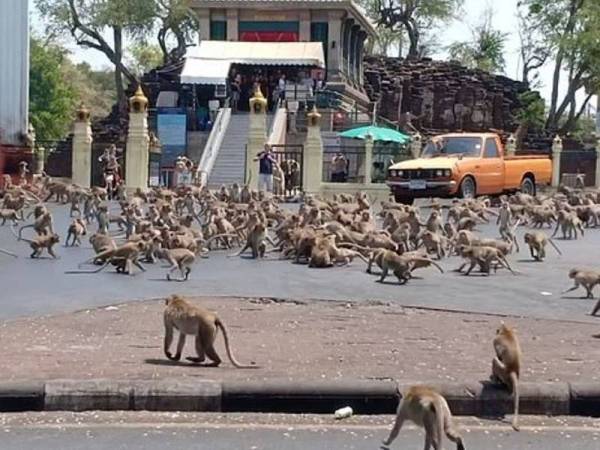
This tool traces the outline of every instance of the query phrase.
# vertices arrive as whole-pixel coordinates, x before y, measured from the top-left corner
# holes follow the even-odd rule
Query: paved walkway
[[[74,379],[109,378],[132,379],[138,378],[195,377],[219,380],[237,380],[394,379],[404,382],[462,382],[488,379],[493,350],[492,341],[501,318],[485,315],[407,309],[391,304],[318,302],[298,303],[222,298],[196,300],[200,304],[217,312],[228,327],[236,356],[243,363],[255,362],[263,368],[255,370],[235,369],[226,358],[222,338],[219,334],[217,349],[225,362],[218,368],[198,367],[185,362],[173,363],[164,358],[162,348],[164,332],[162,322],[163,301],[135,302],[111,307],[49,317],[18,319],[0,324],[0,338],[4,349],[3,360],[12,362],[3,366],[2,379],[9,380],[70,378]],[[524,354],[522,381],[574,381],[597,382],[600,378],[600,325],[522,318],[504,318],[506,322],[516,327]],[[188,338],[183,357],[194,354],[193,339]]]

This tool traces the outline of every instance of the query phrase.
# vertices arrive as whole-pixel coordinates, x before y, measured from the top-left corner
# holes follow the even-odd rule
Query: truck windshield
[[[477,137],[446,137],[438,140],[430,140],[427,144],[422,154],[422,158],[431,158],[441,156],[454,156],[475,157],[479,157],[481,153],[481,139]]]

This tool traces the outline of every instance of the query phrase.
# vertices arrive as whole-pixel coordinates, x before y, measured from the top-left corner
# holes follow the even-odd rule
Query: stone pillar
[[[354,22],[354,19],[347,19],[344,21],[343,32],[343,47],[342,52],[343,56],[342,71],[343,75],[348,79],[350,78],[350,73],[349,69],[350,65],[350,50],[352,26]]]
[[[201,10],[197,10],[195,11],[198,18],[199,34],[199,40],[201,41],[206,40],[210,40],[210,27],[211,23],[210,16],[210,9],[203,9]]]
[[[365,147],[364,170],[364,184],[371,184],[372,180],[373,158],[374,141],[372,136],[369,132],[366,137],[365,141]]]
[[[303,191],[310,194],[315,194],[320,193],[323,170],[323,146],[321,134],[320,123],[321,115],[314,106],[312,111],[307,114],[308,120],[307,134],[304,148],[303,165],[302,169],[303,173]]]
[[[552,179],[551,183],[552,187],[558,187],[560,184],[560,168],[561,154],[563,149],[562,140],[558,134],[553,140],[552,149]]]
[[[128,190],[134,190],[138,188],[145,190],[148,186],[149,160],[149,140],[147,120],[147,113],[148,101],[142,90],[139,84],[133,97],[130,98],[129,127],[126,148],[125,184]]]
[[[246,158],[245,181],[249,188],[254,190],[258,190],[259,163],[256,159],[257,155],[262,152],[267,141],[266,118],[267,101],[259,88],[249,102],[250,106],[250,115],[248,140],[246,148]]]
[[[76,113],[76,118],[73,129],[72,152],[72,182],[82,187],[89,188],[91,184],[91,169],[92,147],[92,133],[90,119],[90,110],[81,104]]]
[[[297,115],[299,108],[299,101],[289,101],[287,102],[289,117],[289,134],[297,134]]]
[[[595,186],[596,188],[600,188],[600,137],[597,141],[596,148],[596,165],[595,182]]]
[[[239,37],[238,36],[239,32],[238,21],[238,9],[227,9],[226,13],[227,21],[227,41],[238,41]]]
[[[511,133],[507,140],[505,148],[506,152],[506,156],[514,156],[516,153],[516,137]]]
[[[343,21],[341,13],[332,11],[329,12],[328,31],[328,49],[327,72],[327,79],[330,81],[339,81],[340,77],[342,54],[343,33],[343,29],[342,25]]]
[[[362,31],[359,34],[359,39],[357,53],[358,51],[357,58],[357,78],[359,86],[364,86],[364,50],[365,42],[368,36],[366,32]]]
[[[301,10],[299,17],[299,42],[310,42],[311,38],[311,19],[309,10]]]
[[[412,135],[410,146],[411,153],[413,158],[415,159],[419,158],[422,150],[422,136],[417,131],[416,133]]]

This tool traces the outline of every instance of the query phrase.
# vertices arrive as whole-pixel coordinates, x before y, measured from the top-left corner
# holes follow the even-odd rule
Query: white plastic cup
[[[336,420],[344,419],[352,416],[353,413],[353,409],[351,407],[347,406],[348,407],[341,408],[335,411],[334,415]]]

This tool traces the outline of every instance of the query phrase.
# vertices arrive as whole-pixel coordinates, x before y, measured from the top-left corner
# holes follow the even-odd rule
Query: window
[[[210,40],[216,40],[223,41],[227,40],[227,21],[211,21],[210,28]]]
[[[496,140],[492,138],[491,138],[486,139],[486,140],[484,152],[484,158],[498,158],[499,156],[498,148],[497,147]]]

